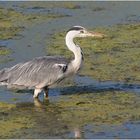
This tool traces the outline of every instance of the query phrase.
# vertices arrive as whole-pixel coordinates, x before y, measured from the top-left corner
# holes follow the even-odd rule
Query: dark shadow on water
[[[86,76],[76,76],[75,80],[76,84],[76,86],[62,87],[63,88],[52,89],[52,91],[50,91],[53,95],[57,94],[64,95],[77,94],[75,93],[79,94],[90,93],[95,92],[93,93],[97,92],[112,91],[124,91],[129,92],[140,93],[140,85],[138,84],[131,84],[122,82],[106,81],[98,81]]]
[[[130,84],[115,84],[107,85],[102,83],[97,86],[93,85],[79,86],[73,86],[61,88],[58,90],[60,90],[62,95],[70,94],[74,94],[76,93],[80,94],[85,93],[100,92],[107,91],[125,91],[129,92],[129,91],[137,93],[140,93],[140,85]]]

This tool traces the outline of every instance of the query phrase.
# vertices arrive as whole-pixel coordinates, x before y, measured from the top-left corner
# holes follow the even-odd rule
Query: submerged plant
[[[122,124],[129,121],[135,121],[140,119],[140,108],[139,110],[140,104],[140,98],[139,96],[132,93],[119,92],[115,91],[114,92],[110,91],[106,92],[93,92],[93,93],[70,95],[66,97],[61,97],[58,102],[57,105],[58,106],[64,109],[61,113],[62,118],[66,121],[69,125],[74,126],[76,125],[81,127],[82,126],[89,124],[116,124],[114,125]]]

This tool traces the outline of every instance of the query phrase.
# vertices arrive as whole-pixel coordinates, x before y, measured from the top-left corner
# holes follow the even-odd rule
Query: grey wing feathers
[[[48,57],[44,56],[46,57],[39,57],[32,60],[24,63],[20,63],[10,68],[4,69],[1,71],[0,72],[0,82],[2,82],[4,81],[12,85],[19,85],[27,87],[35,87],[37,86],[38,88],[52,84],[63,77],[63,73],[66,71],[67,67],[69,61],[65,59],[62,57]]]

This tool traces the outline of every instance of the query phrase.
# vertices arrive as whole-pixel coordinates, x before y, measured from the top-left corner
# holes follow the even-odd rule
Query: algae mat
[[[46,14],[34,13],[26,13],[26,14],[20,11],[16,10],[13,8],[5,8],[1,6],[0,7],[0,44],[2,41],[16,39],[20,39],[24,37],[21,33],[23,30],[27,30],[27,29],[32,27],[40,23],[52,20],[52,19],[59,18],[67,16],[68,15],[62,14],[64,15],[57,13],[50,13],[46,12]],[[11,53],[13,51],[4,46],[0,45],[0,55],[7,55]]]
[[[108,138],[109,134],[106,129],[111,126],[116,127],[122,127],[126,123],[139,121],[140,117],[140,96],[136,94],[132,93],[127,93],[120,91],[101,91],[89,93],[61,95],[54,100],[52,96],[48,101],[43,101],[35,100],[34,103],[30,102],[17,103],[17,104],[0,103],[0,138],[72,138],[76,137],[76,133],[82,133],[78,136],[81,138],[91,138],[87,135],[88,131],[86,127],[88,128],[88,125],[94,127],[90,132],[95,138],[97,133],[104,133]],[[119,138],[123,137],[116,132],[116,135],[110,137],[114,138],[117,134]],[[129,133],[129,131],[124,131],[124,133]],[[101,125],[105,126],[100,128]],[[97,136],[100,138],[102,135]],[[128,138],[127,136],[124,138]]]

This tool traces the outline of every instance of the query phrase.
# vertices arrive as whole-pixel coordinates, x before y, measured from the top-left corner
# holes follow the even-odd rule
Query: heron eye
[[[84,33],[83,29],[82,31],[81,29],[80,33]]]

